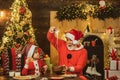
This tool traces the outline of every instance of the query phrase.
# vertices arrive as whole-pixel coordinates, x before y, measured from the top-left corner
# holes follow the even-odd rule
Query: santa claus
[[[74,29],[71,30],[65,34],[66,38],[66,41],[59,39],[56,37],[55,36],[56,29],[55,27],[51,27],[48,32],[47,37],[51,44],[57,49],[59,56],[59,67],[64,67],[62,71],[60,72],[64,73],[73,74],[77,74],[82,80],[86,80],[88,79],[83,76],[83,72],[82,72],[84,67],[86,66],[87,58],[87,51],[80,42],[80,40],[83,36],[82,32],[80,31],[78,31]]]
[[[39,76],[43,73],[45,73],[47,69],[47,65],[45,64],[43,60],[40,59],[40,53],[38,51],[38,47],[34,45],[32,45],[29,50],[28,52],[26,61],[23,69],[22,70],[22,75],[34,75]]]

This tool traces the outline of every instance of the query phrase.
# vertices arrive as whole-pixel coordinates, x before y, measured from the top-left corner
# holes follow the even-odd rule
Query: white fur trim
[[[34,51],[36,46],[34,45],[32,45],[29,50],[28,53],[27,57],[32,57]]]
[[[75,36],[74,35],[70,33],[66,33],[66,37],[71,39],[72,41],[75,40]]]
[[[28,65],[26,63],[24,67],[24,68],[28,69]]]
[[[75,40],[75,36],[74,35],[70,33],[66,33],[66,37],[72,40],[73,42],[73,44],[78,44],[79,42],[79,40]]]
[[[71,72],[75,71],[74,67],[69,67],[70,72]]]
[[[37,60],[34,61],[35,71],[35,75],[38,76],[40,75],[38,62]]]
[[[85,47],[81,44],[81,46],[79,47],[75,47],[77,46],[69,47],[67,44],[67,48],[70,50],[79,50]]]
[[[79,44],[79,40],[73,40],[73,44]]]

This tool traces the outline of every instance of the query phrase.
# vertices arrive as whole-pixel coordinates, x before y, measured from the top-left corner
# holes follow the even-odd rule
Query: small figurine
[[[90,74],[91,75],[95,75],[100,76],[102,75],[98,72],[97,72],[96,68],[96,64],[100,61],[99,60],[96,55],[92,55],[92,59],[90,60],[90,64],[92,65],[88,66],[88,67],[86,71],[86,73]]]
[[[52,64],[50,62],[50,57],[46,54],[44,59],[47,65],[49,70],[50,70],[50,74],[52,74]]]

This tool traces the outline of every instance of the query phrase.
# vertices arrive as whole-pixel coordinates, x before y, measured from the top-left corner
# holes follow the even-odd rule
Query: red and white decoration
[[[5,74],[8,74],[10,69],[9,62],[10,64],[9,60],[10,62],[8,51],[6,47],[5,46],[4,51],[2,55],[2,61],[4,64],[2,66]]]
[[[120,70],[120,60],[111,60],[110,63],[110,70]]]
[[[111,48],[110,51],[110,56],[111,60],[116,60],[117,58],[117,49],[113,48]]]
[[[110,48],[109,51],[110,54],[109,54],[110,55],[109,57],[110,57],[110,66],[109,66],[110,67],[104,70],[104,73],[105,73],[105,79],[108,79],[108,80],[119,80],[120,79],[120,59],[117,57],[117,49],[116,48]],[[110,34],[111,34],[111,31],[110,31]],[[111,29],[110,29],[111,30]]]
[[[105,70],[104,71],[105,75],[105,79],[109,79],[111,77],[116,76],[118,78],[113,80],[117,80],[120,79],[120,71],[112,70],[107,69]]]
[[[105,9],[106,7],[106,5],[105,0],[101,0],[99,1],[100,7],[100,9]]]
[[[107,31],[109,34],[113,34],[114,32],[114,30],[111,26],[107,28]]]

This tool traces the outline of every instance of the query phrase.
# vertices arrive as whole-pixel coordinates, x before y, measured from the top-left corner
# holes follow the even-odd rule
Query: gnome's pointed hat
[[[32,45],[29,50],[27,56],[28,57],[32,57],[33,54],[35,49],[37,46],[33,45]]]

